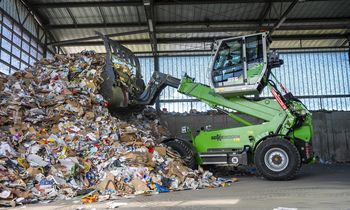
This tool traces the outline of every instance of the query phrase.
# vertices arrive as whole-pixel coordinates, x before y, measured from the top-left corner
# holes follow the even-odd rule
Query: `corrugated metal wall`
[[[143,78],[145,82],[146,85],[150,79],[151,76],[154,71],[154,59],[152,58],[139,58],[140,63],[141,67],[141,71]]]
[[[286,87],[296,96],[300,97],[310,110],[350,110],[350,69],[348,52],[334,49],[333,50],[310,52],[305,51],[299,52],[283,52],[280,57],[284,60],[284,64],[279,68],[272,70],[275,74]],[[262,96],[268,96],[269,94],[267,90],[264,90]]]
[[[329,50],[307,51],[288,51],[280,52],[280,58],[284,60],[284,64],[279,68],[274,69],[273,72],[277,77],[294,95],[299,97],[310,110],[350,110],[350,69],[348,52],[343,49],[327,49]],[[209,85],[209,72],[208,68],[210,61],[210,56],[174,56],[172,57],[160,57],[159,60],[160,71],[174,76],[180,78],[185,73],[192,77],[196,77],[196,81]],[[207,105],[200,102],[196,102],[193,98],[180,94],[173,88],[168,87],[162,93],[160,97],[161,103],[161,108],[165,108],[171,112],[189,112],[192,108],[201,111],[205,111],[209,109]],[[142,58],[141,61],[144,78],[148,81],[153,71],[153,58]],[[266,88],[261,95],[262,97],[271,96]]]
[[[209,72],[208,68],[210,60],[210,56],[178,56],[174,57],[163,57],[159,58],[159,66],[161,72],[169,74],[174,76],[180,78],[186,73],[190,76],[196,78],[196,81],[205,84],[209,84]],[[206,104],[199,102],[170,102],[168,103],[161,103],[161,108],[165,108],[169,111],[182,112],[188,111],[192,109],[203,110],[207,110],[210,108]],[[161,93],[160,99],[161,101],[184,100],[194,99],[193,98],[179,93],[174,88],[168,87]]]

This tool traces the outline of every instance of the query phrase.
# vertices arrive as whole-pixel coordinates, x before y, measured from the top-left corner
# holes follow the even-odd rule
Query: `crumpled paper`
[[[186,167],[178,156],[174,155],[168,148],[158,144],[167,134],[166,129],[161,128],[151,109],[127,120],[122,120],[112,116],[107,109],[105,101],[98,91],[102,81],[101,74],[104,69],[105,60],[103,56],[90,51],[84,51],[78,54],[66,55],[57,55],[52,59],[42,59],[35,66],[24,71],[20,71],[8,76],[0,74],[0,206],[13,206],[17,204],[24,204],[57,199],[70,199],[75,196],[84,195],[82,202],[87,203],[111,199],[117,196],[126,196],[133,194],[164,192],[175,190],[202,188],[212,186],[218,186],[225,181],[218,181],[213,175],[200,170],[192,170]],[[123,83],[128,84],[127,79]],[[119,64],[120,68],[126,69]]]

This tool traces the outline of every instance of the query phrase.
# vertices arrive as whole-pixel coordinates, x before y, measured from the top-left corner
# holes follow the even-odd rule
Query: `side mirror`
[[[284,63],[282,59],[279,59],[279,54],[275,51],[273,51],[269,53],[268,58],[268,66],[271,68],[275,68],[280,67]]]

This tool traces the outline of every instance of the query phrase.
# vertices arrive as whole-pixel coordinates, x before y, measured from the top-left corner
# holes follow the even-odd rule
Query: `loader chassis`
[[[200,165],[246,165],[254,163],[254,155],[261,142],[272,140],[287,141],[291,143],[290,147],[294,147],[298,154],[294,154],[300,161],[297,165],[295,170],[299,169],[301,161],[306,163],[311,160],[312,156],[310,151],[312,132],[312,128],[311,113],[309,113],[301,102],[297,101],[290,102],[290,108],[283,108],[275,99],[265,99],[256,101],[239,96],[227,98],[214,92],[215,91],[207,86],[195,82],[189,77],[184,77],[177,91],[186,95],[192,96],[206,103],[214,108],[222,107],[226,110],[234,110],[241,113],[261,119],[264,123],[255,125],[239,117],[234,113],[230,112],[226,112],[228,116],[244,125],[242,127],[212,130],[202,130],[196,135],[192,136],[192,142],[195,149],[197,162]],[[282,159],[291,158],[293,157],[283,156],[285,151],[277,146],[272,151],[270,159],[275,158],[277,162],[283,163]],[[281,177],[277,174],[269,179],[291,179],[290,175]],[[298,112],[303,113],[303,117],[299,115]],[[275,172],[281,172],[276,169]]]
[[[294,97],[277,79],[273,74],[271,70],[282,65],[283,61],[279,59],[277,53],[268,51],[270,40],[267,33],[260,33],[251,35],[220,40],[211,65],[211,87],[194,81],[194,79],[186,75],[181,80],[160,72],[155,72],[143,93],[129,98],[128,107],[152,104],[166,86],[178,88],[178,92],[195,98],[224,113],[229,117],[242,124],[242,127],[212,130],[201,130],[195,135],[191,135],[193,149],[187,144],[178,139],[171,139],[163,142],[180,154],[190,167],[195,167],[195,162],[199,165],[234,165],[232,166],[255,164],[257,168],[258,173],[268,179],[277,180],[285,180],[292,179],[297,173],[302,162],[307,164],[313,157],[311,144],[312,134],[312,116],[303,103]],[[274,98],[254,100],[245,96],[250,95],[258,95],[267,86]],[[254,124],[236,114],[238,113],[244,114],[259,119],[262,124]]]
[[[297,173],[302,162],[306,163],[312,159],[311,143],[312,133],[312,121],[311,114],[304,105],[289,92],[284,87],[271,72],[272,68],[278,67],[283,63],[275,53],[268,54],[267,50],[269,43],[268,36],[264,33],[243,37],[221,40],[211,65],[213,88],[194,82],[194,79],[185,75],[179,85],[178,92],[194,97],[214,108],[225,113],[231,118],[241,123],[242,127],[213,130],[202,130],[196,135],[192,136],[192,142],[195,150],[197,163],[201,165],[246,165],[255,163],[259,173],[268,179],[277,180],[285,180],[292,179]],[[259,94],[266,85],[274,97],[273,99],[252,100],[244,96],[252,94]],[[260,119],[263,123],[255,125],[241,117],[237,116],[237,112]],[[284,95],[279,90],[276,84],[280,85]]]

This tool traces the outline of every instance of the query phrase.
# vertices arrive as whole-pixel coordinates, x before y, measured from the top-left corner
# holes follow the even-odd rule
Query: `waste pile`
[[[103,56],[90,51],[84,51],[77,54],[63,56],[58,54],[52,59],[43,59],[34,66],[24,71],[20,71],[9,76],[0,74],[0,206],[14,206],[18,204],[41,202],[57,199],[68,199],[85,194],[81,201],[85,203],[95,202],[132,194],[156,193],[177,190],[224,186],[233,180],[216,179],[210,171],[192,170],[186,167],[179,157],[169,149],[156,143],[167,133],[159,126],[157,120],[147,120],[144,115],[137,115],[132,121],[124,121],[112,116],[108,111],[108,104],[98,92],[105,60]]]

